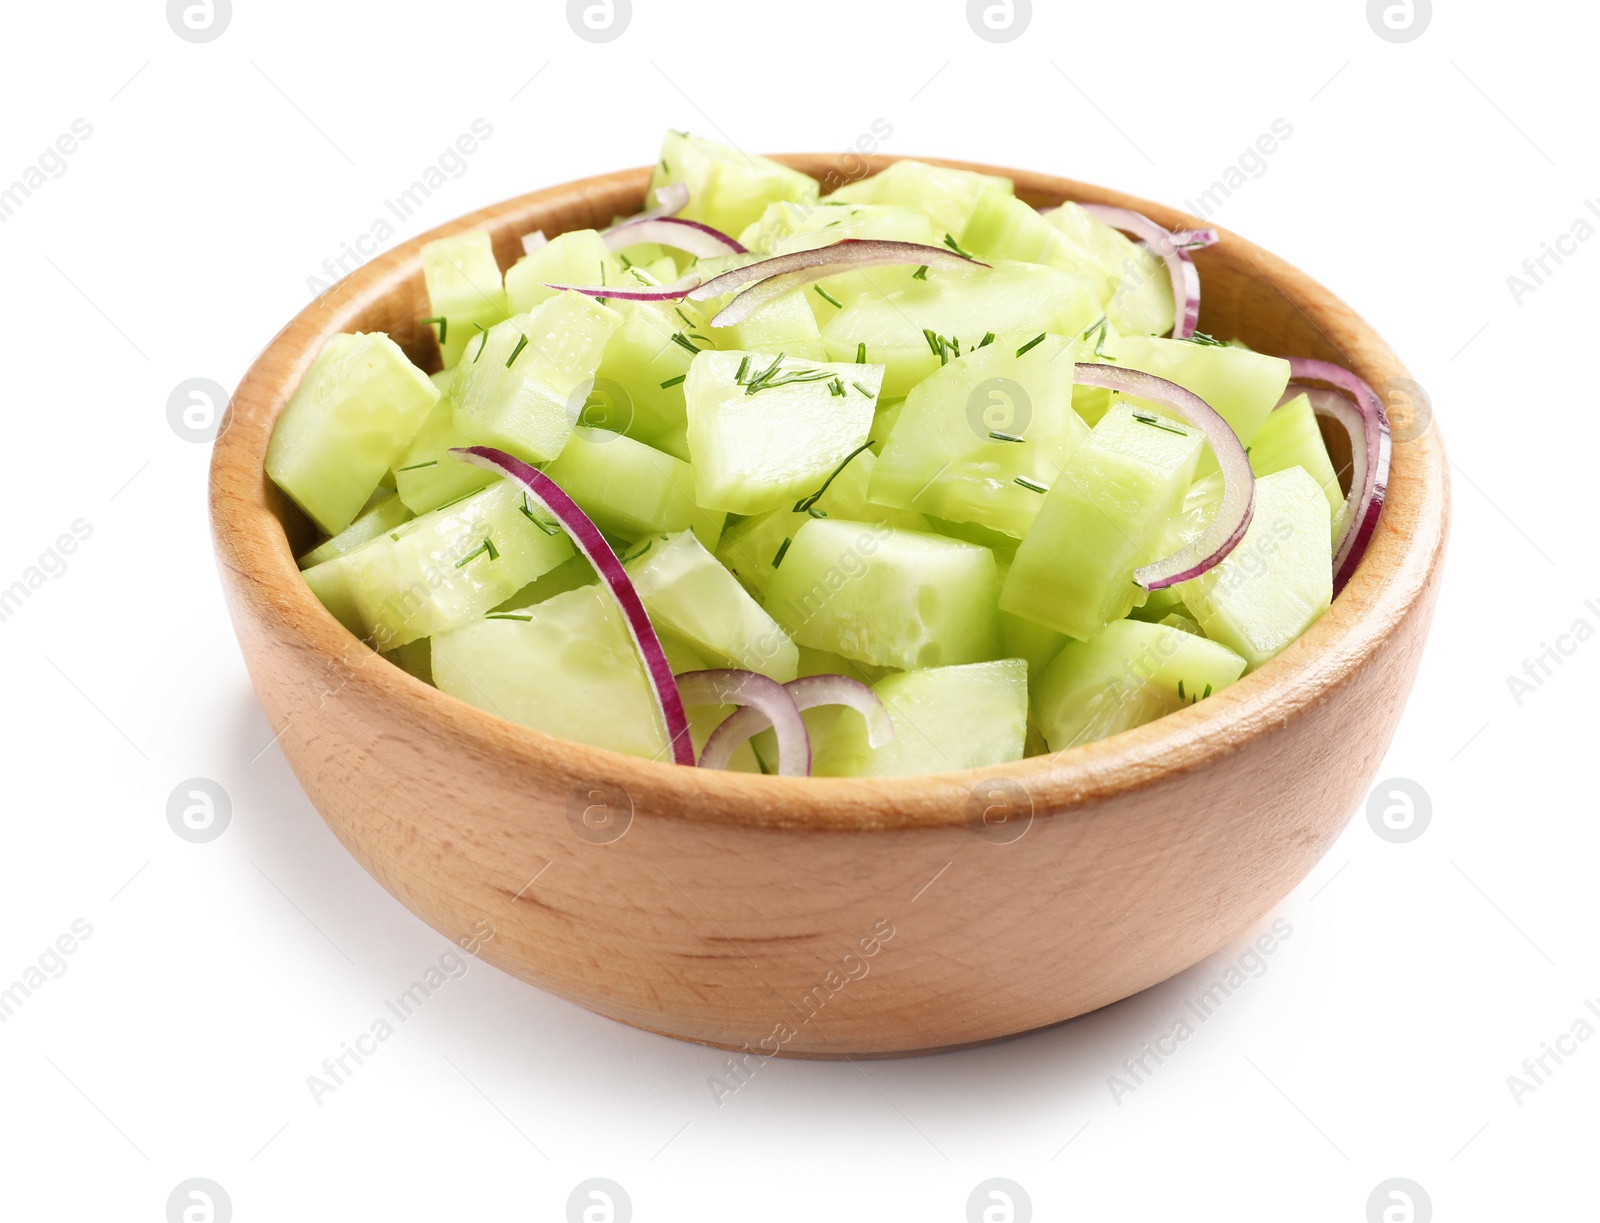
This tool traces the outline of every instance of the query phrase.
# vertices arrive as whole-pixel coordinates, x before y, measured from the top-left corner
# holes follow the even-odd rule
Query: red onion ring
[[[1343,525],[1334,550],[1334,594],[1338,594],[1356,570],[1374,534],[1385,500],[1392,450],[1390,425],[1381,399],[1365,380],[1332,363],[1308,358],[1289,358],[1292,384],[1306,382],[1321,383],[1338,393],[1313,394],[1318,387],[1301,387],[1311,398],[1314,412],[1337,421],[1350,435],[1352,458],[1352,479]]]
[[[580,286],[545,282],[545,287],[558,291],[572,291],[595,298],[606,298],[627,301],[654,302],[681,301],[700,281],[699,277],[691,273],[668,285],[629,288],[620,286]]]
[[[575,546],[591,564],[618,603],[629,633],[643,661],[658,703],[662,723],[677,764],[693,767],[696,762],[682,697],[663,648],[641,600],[616,555],[595,524],[558,485],[544,473],[496,448],[484,446],[451,449],[451,453],[470,463],[506,476],[542,505],[567,532]]]
[[[665,216],[652,218],[634,218],[617,225],[602,235],[609,250],[617,251],[636,244],[651,243],[682,250],[698,257],[715,257],[747,253],[747,248],[723,232],[700,222],[674,217]]]
[[[879,697],[866,685],[844,676],[828,674],[800,678],[783,685],[800,711],[823,705],[843,705],[857,710],[867,721],[869,746],[879,748],[892,739],[895,733],[892,722]],[[725,769],[737,748],[772,725],[771,719],[759,708],[750,705],[737,711],[722,722],[707,740],[700,757],[700,768]]]
[[[795,698],[784,685],[754,672],[736,669],[713,669],[684,673],[676,678],[684,702],[690,705],[739,705],[744,707],[731,717],[752,714],[763,729],[768,724],[775,728],[779,750],[779,776],[810,776],[811,751],[808,731]]]
[[[1217,510],[1205,531],[1174,555],[1138,569],[1133,577],[1146,591],[1158,590],[1202,575],[1225,559],[1243,537],[1253,517],[1254,476],[1244,447],[1228,423],[1199,396],[1172,382],[1140,371],[1101,364],[1078,362],[1074,370],[1078,384],[1108,389],[1161,404],[1204,433],[1216,457],[1224,479],[1224,493]]]
[[[937,270],[958,270],[991,266],[943,248],[901,241],[866,239],[845,239],[840,242],[768,258],[728,271],[707,281],[689,292],[690,300],[703,301],[752,286],[729,303],[712,321],[713,326],[721,327],[736,324],[773,299],[803,285],[846,271],[867,266],[924,265]]]
[[[1188,252],[1189,247],[1210,245],[1219,239],[1214,229],[1171,232],[1134,210],[1107,205],[1086,203],[1079,206],[1106,224],[1140,238],[1166,265],[1171,281],[1175,307],[1175,320],[1170,336],[1175,339],[1186,339],[1193,335],[1198,324],[1200,304],[1200,284],[1198,272]]]

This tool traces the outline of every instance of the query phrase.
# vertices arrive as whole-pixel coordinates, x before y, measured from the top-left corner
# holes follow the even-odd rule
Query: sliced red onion
[[[1110,365],[1079,362],[1075,368],[1078,384],[1112,390],[1162,405],[1205,434],[1224,478],[1224,494],[1207,529],[1174,555],[1137,569],[1133,579],[1146,590],[1155,591],[1199,576],[1223,561],[1242,539],[1253,517],[1254,476],[1244,447],[1226,420],[1194,393],[1174,383],[1144,372]]]
[[[881,700],[868,686],[844,676],[828,674],[800,678],[783,685],[800,711],[823,705],[843,705],[857,710],[867,721],[869,747],[878,748],[894,738],[893,724]],[[700,768],[726,769],[736,749],[772,725],[772,720],[760,709],[751,705],[737,711],[722,722],[708,739],[701,753]]]
[[[530,254],[548,244],[548,240],[542,230],[537,230],[523,236],[521,240],[525,255]]]
[[[592,297],[629,301],[652,302],[681,301],[700,281],[700,277],[691,273],[668,285],[627,287],[619,286],[580,286],[545,282],[545,287],[558,291],[572,291]]]
[[[695,765],[693,746],[683,702],[668,659],[639,596],[616,555],[595,524],[559,486],[544,473],[498,449],[486,446],[474,446],[450,451],[465,461],[506,476],[546,508],[566,531],[581,554],[589,561],[618,603],[632,639],[642,659],[658,703],[662,723],[677,765]]]
[[[747,248],[723,232],[700,222],[674,217],[634,218],[622,223],[605,232],[603,236],[608,249],[616,251],[641,243],[652,243],[685,251],[697,257],[714,257],[747,253]]]
[[[810,776],[811,754],[809,735],[796,700],[783,684],[751,671],[734,669],[714,669],[684,673],[676,678],[684,701],[688,705],[741,705],[740,713],[754,714],[763,727],[773,725],[778,740],[780,776]]]
[[[937,270],[959,270],[991,266],[945,248],[900,241],[865,239],[845,239],[840,242],[768,258],[728,271],[705,282],[689,293],[690,300],[703,301],[752,286],[735,298],[711,322],[719,327],[735,325],[772,300],[806,284],[843,272],[869,266],[922,265]]]
[[[1193,335],[1198,324],[1200,304],[1200,285],[1198,272],[1188,252],[1190,247],[1209,245],[1219,240],[1215,230],[1205,229],[1172,233],[1136,211],[1108,205],[1086,203],[1079,206],[1105,223],[1141,239],[1166,265],[1171,282],[1175,308],[1175,320],[1171,335],[1174,339],[1186,339]]]
[[[1305,387],[1317,414],[1335,419],[1350,435],[1352,459],[1352,480],[1340,535],[1334,546],[1334,592],[1337,596],[1357,568],[1375,532],[1385,499],[1392,451],[1390,425],[1381,399],[1365,381],[1333,363],[1307,358],[1289,358],[1291,378],[1295,383],[1308,382],[1321,383],[1337,392],[1312,394],[1321,388]]]
[[[656,205],[629,218],[620,224],[657,219],[663,217],[676,216],[687,204],[691,195],[687,185],[682,183],[669,183],[656,189]]]

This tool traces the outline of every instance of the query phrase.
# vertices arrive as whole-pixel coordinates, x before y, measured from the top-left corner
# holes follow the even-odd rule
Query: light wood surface
[[[888,1056],[970,1045],[1050,1025],[1131,995],[1190,966],[1242,933],[1298,884],[1337,836],[1371,784],[1413,682],[1438,589],[1448,516],[1448,468],[1437,426],[1395,446],[1388,504],[1365,562],[1325,618],[1276,660],[1216,696],[1140,729],[1058,755],[970,773],[887,780],[794,779],[700,771],[625,757],[522,728],[443,695],[371,653],[325,612],[299,576],[293,556],[312,536],[304,518],[263,476],[263,460],[275,417],[325,339],[338,331],[387,330],[426,368],[437,368],[418,253],[423,240],[486,226],[503,267],[519,256],[522,233],[604,225],[641,205],[648,171],[638,168],[543,190],[464,217],[375,259],[306,308],[267,347],[233,395],[231,420],[214,447],[210,494],[215,544],[230,611],[255,688],[291,766],[328,825],[369,872],[419,917],[454,940],[493,927],[481,957],[524,980],[624,1022],[698,1042],[799,1056]],[[1407,373],[1393,353],[1346,305],[1284,262],[1225,230],[1219,245],[1196,253],[1203,286],[1201,328],[1269,352],[1336,360],[1378,387]],[[971,166],[1011,176],[1026,202],[1099,201],[1133,207],[1172,227],[1197,219],[1114,192],[1040,174]],[[605,844],[574,830],[598,785],[633,812],[624,836]],[[780,159],[833,181],[893,160],[806,154]],[[972,824],[997,777],[1018,800],[1013,819],[994,828]]]

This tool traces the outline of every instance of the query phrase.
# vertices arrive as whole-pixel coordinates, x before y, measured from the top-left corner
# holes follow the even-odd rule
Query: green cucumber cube
[[[690,349],[712,347],[694,303],[623,302],[611,298],[609,305],[622,321],[607,344],[597,376],[597,388],[613,383],[625,400],[611,426],[660,448],[660,438],[686,426],[684,383],[694,354]]]
[[[722,564],[702,546],[690,531],[658,537],[645,553],[627,562],[628,573],[652,620],[720,664],[753,671],[784,683],[796,677],[797,649],[789,637]]]
[[[347,567],[350,590],[361,621],[361,633],[385,650],[470,623],[574,554],[568,537],[529,505],[520,488],[504,479],[456,503],[417,518],[330,563]]]
[[[886,707],[895,731],[894,738],[876,750],[869,745],[865,718],[853,709],[842,710],[815,757],[814,775],[854,777],[945,773],[1018,761],[1023,755],[1028,709],[1027,665],[1016,658],[965,665],[937,667],[887,676],[872,687]]]
[[[357,333],[332,336],[309,368],[274,427],[265,462],[266,473],[329,536],[337,535],[353,522],[422,425],[440,395],[432,381],[386,335]]]
[[[773,354],[783,353],[792,358],[815,362],[825,361],[829,357],[815,315],[801,293],[791,292],[766,304],[741,322],[727,327],[710,327],[707,332],[719,349]],[[719,310],[730,298],[718,298],[709,305]]]
[[[1303,634],[1329,608],[1332,597],[1332,557],[1329,502],[1316,480],[1297,466],[1257,479],[1253,518],[1242,540],[1220,564],[1200,576],[1176,587],[1207,636],[1243,656],[1253,670],[1272,658]]]
[[[452,386],[455,424],[462,434],[476,442],[498,447],[532,464],[553,460],[565,446],[590,391],[605,348],[620,321],[617,314],[584,295],[568,291],[547,300],[530,314],[519,315],[498,324],[472,343],[463,358]]]
[[[364,543],[394,529],[411,518],[414,514],[396,495],[380,488],[357,519],[347,528],[299,557],[297,563],[304,570],[345,554]]]
[[[811,493],[855,450],[868,441],[883,370],[878,366],[792,361],[751,352],[704,351],[693,359],[686,384],[689,450],[693,458],[696,502],[704,508],[753,515],[793,503]]]
[[[1046,222],[1067,236],[1078,248],[1094,259],[1113,283],[1113,290],[1105,305],[1110,324],[1118,333],[1134,335],[1167,335],[1174,325],[1174,307],[1170,276],[1163,261],[1144,245],[1133,241],[1114,228],[1098,219],[1070,200],[1043,215]]]
[[[782,200],[814,205],[821,190],[815,179],[769,158],[746,153],[688,133],[669,131],[663,141],[660,158],[652,173],[649,201],[653,203],[656,190],[670,183],[682,183],[689,189],[689,200],[678,216],[697,221],[734,236],[760,217],[771,202]]]
[[[432,678],[441,691],[514,722],[564,738],[644,758],[663,758],[667,751],[665,732],[645,669],[615,601],[601,586],[592,585],[558,595],[521,611],[498,612],[432,638]]]
[[[1270,413],[1255,435],[1248,455],[1255,475],[1260,477],[1298,466],[1306,471],[1322,488],[1330,506],[1333,536],[1337,536],[1345,507],[1345,496],[1328,452],[1308,396],[1300,394]]]
[[[929,520],[918,514],[874,504],[868,501],[868,489],[877,458],[869,449],[857,454],[830,479],[815,504],[802,512],[785,505],[760,515],[743,518],[727,529],[716,555],[756,597],[764,599],[779,563],[801,527],[813,517],[831,517],[870,523],[884,523],[907,530],[931,531]]]
[[[1071,407],[1076,345],[1057,336],[1049,336],[1019,357],[1014,348],[994,343],[954,359],[915,387],[907,399],[873,473],[871,499],[885,505],[918,511],[954,522],[979,524],[1018,539],[1026,535],[1043,502],[1038,493],[1016,482],[1020,478],[1048,487],[1090,430]]]
[[[607,431],[579,426],[559,456],[544,470],[605,532],[624,540],[691,529],[706,547],[716,548],[725,518],[724,512],[701,510],[693,499],[693,475],[691,465],[631,438]]]
[[[877,174],[839,188],[828,197],[829,202],[893,205],[911,208],[924,213],[941,235],[947,232],[957,239],[961,236],[985,192],[1009,196],[1013,194],[1013,185],[1009,179],[905,159],[895,162]]]
[[[1228,423],[1243,445],[1250,446],[1257,432],[1282,397],[1289,378],[1289,361],[1231,345],[1214,345],[1144,336],[1122,335],[1104,345],[1118,364],[1169,380],[1198,395]],[[1197,471],[1202,475],[1219,469],[1209,447]]]
[[[992,267],[928,272],[926,278],[883,293],[866,293],[849,302],[821,330],[828,355],[833,361],[854,361],[862,344],[866,344],[866,360],[886,366],[882,394],[888,398],[901,398],[953,356],[976,349],[988,333],[995,333],[994,343],[1015,350],[1044,333],[1076,338],[1103,313],[1090,278],[1035,264],[1004,261]],[[945,359],[928,333],[945,341]]]
[[[1070,641],[1034,682],[1032,713],[1051,751],[1060,751],[1142,725],[1219,691],[1235,681],[1245,670],[1246,661],[1227,647],[1174,626],[1119,619],[1085,641]]]
[[[1123,402],[1112,407],[1076,450],[1050,489],[1032,527],[1018,549],[999,601],[1001,609],[1033,620],[1079,640],[1090,638],[1111,621],[1122,619],[1140,601],[1143,593],[1133,580],[1134,571],[1161,558],[1160,545],[1169,520],[1179,510],[1205,440],[1200,431],[1153,417]]]
[[[450,503],[490,483],[495,477],[493,472],[466,462],[450,453],[454,449],[474,444],[455,424],[455,405],[451,395],[445,392],[434,406],[406,452],[397,463],[393,473],[399,499],[415,514],[422,514]]]
[[[470,337],[506,318],[508,313],[501,271],[496,260],[489,234],[482,230],[473,230],[425,244],[420,253],[432,316],[446,320],[438,333],[443,335],[439,346],[446,369],[456,366]]]
[[[994,556],[987,548],[934,535],[892,528],[886,525],[830,519],[810,519],[794,537],[769,587],[766,608],[799,644],[836,653],[865,664],[910,669],[994,660],[1000,648],[996,607],[999,585]]]
[[[589,286],[624,283],[624,267],[595,229],[581,229],[561,234],[522,258],[505,273],[505,294],[509,313],[513,315],[528,313],[558,293],[547,284]]]

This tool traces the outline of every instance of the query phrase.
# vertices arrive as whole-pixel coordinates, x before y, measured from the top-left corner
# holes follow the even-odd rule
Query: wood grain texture
[[[210,497],[215,544],[230,611],[253,682],[289,763],[330,827],[369,872],[422,919],[452,939],[492,925],[482,957],[527,981],[622,1021],[689,1040],[796,1056],[888,1056],[981,1043],[1056,1023],[1130,995],[1187,968],[1240,934],[1286,895],[1327,850],[1370,785],[1413,682],[1438,589],[1448,520],[1448,467],[1437,427],[1395,446],[1388,504],[1366,561],[1324,619],[1276,660],[1212,698],[1135,731],[1061,754],[970,773],[886,780],[797,779],[704,772],[625,757],[516,726],[441,694],[374,655],[326,613],[301,580],[293,558],[311,528],[262,473],[275,417],[327,337],[339,331],[387,330],[429,369],[437,366],[418,254],[424,240],[486,226],[504,267],[520,253],[520,234],[601,225],[640,206],[648,172],[638,168],[541,191],[471,214],[377,258],[311,304],[270,343],[239,386],[213,456]],[[1283,261],[1224,230],[1220,244],[1196,253],[1204,287],[1201,327],[1270,352],[1336,360],[1379,388],[1407,371],[1356,313]],[[1133,207],[1172,227],[1198,219],[1118,193],[1040,174],[971,166],[1012,177],[1027,202],[1097,201]],[[601,845],[575,832],[591,792],[609,786],[622,837]],[[893,160],[805,154],[780,159],[833,182]],[[997,828],[974,823],[998,777],[1017,800],[1012,819]]]

